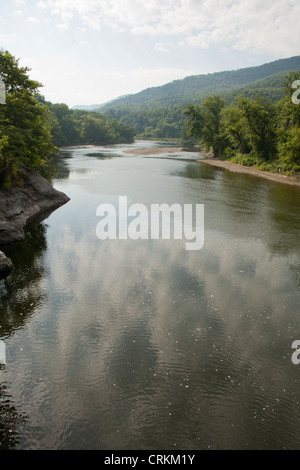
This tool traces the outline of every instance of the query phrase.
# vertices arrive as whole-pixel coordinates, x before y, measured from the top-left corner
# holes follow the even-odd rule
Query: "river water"
[[[6,365],[0,372],[0,447],[14,449],[150,449],[154,450],[221,449],[300,449],[300,366],[292,362],[292,343],[300,338],[300,193],[299,188],[243,174],[238,174],[196,162],[200,154],[187,152],[147,156],[128,154],[126,150],[163,145],[158,142],[137,142],[133,144],[107,147],[78,147],[64,149],[59,173],[53,184],[72,199],[41,223],[28,230],[26,241],[8,252],[15,265],[13,273],[5,280],[0,281],[0,338],[6,345]],[[119,196],[127,196],[129,202],[144,204],[147,208],[153,203],[205,204],[204,247],[197,251],[186,251],[184,240],[101,240],[96,236],[97,208],[102,203],[117,204]]]

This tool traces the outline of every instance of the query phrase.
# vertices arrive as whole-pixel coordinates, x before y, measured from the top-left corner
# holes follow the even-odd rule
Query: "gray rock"
[[[29,223],[35,221],[39,222],[50,215],[56,209],[68,202],[71,199],[63,193],[56,190],[48,181],[38,174],[27,168],[23,165],[20,170],[20,175],[23,181],[23,187],[15,187],[8,191],[0,190],[0,246],[4,247],[13,243],[21,241],[25,238],[25,230]],[[3,269],[5,269],[5,263],[3,258]]]
[[[0,280],[3,276],[4,277],[10,273],[13,268],[13,265],[11,259],[5,256],[5,255],[1,250],[0,253]]]

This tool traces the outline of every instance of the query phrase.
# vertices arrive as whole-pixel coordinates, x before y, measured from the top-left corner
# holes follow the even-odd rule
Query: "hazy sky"
[[[77,104],[99,104],[124,94],[139,92],[148,87],[160,85],[189,75],[236,69],[261,64],[281,58],[299,55],[300,33],[300,0],[55,0],[0,0],[0,48],[7,50],[20,59],[20,64],[31,68],[30,77],[39,81],[45,86],[40,91],[49,101],[66,103],[71,107]]]

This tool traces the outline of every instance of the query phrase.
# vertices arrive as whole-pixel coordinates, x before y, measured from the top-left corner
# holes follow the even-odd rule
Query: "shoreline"
[[[151,147],[147,148],[135,149],[125,151],[125,153],[129,154],[142,155],[154,155],[166,152],[179,152],[183,150],[183,148],[181,147],[154,147],[152,148]]]
[[[247,167],[240,164],[231,162],[227,160],[220,160],[212,158],[209,153],[203,152],[199,149],[199,155],[205,155],[203,159],[194,160],[200,163],[206,163],[213,166],[231,171],[237,173],[241,173],[248,174],[261,177],[272,181],[291,185],[300,187],[300,177],[276,173],[272,173],[268,171],[260,170],[253,167]],[[182,147],[149,147],[145,148],[128,150],[124,153],[130,154],[141,155],[157,155],[161,153],[168,152],[174,152],[174,153],[183,151],[185,149]]]
[[[197,162],[206,163],[213,166],[231,171],[237,173],[243,173],[261,177],[267,179],[277,182],[291,185],[300,187],[300,179],[296,176],[292,176],[260,170],[252,167],[246,167],[239,164],[224,160],[212,159],[210,158],[198,159]]]
[[[23,183],[22,187],[15,187],[9,190],[0,189],[0,279],[7,276],[13,268],[11,260],[3,253],[2,249],[21,241],[25,240],[27,227],[32,223],[42,221],[58,208],[70,201],[69,197],[63,193],[55,189],[50,182],[37,173],[23,165],[19,171],[19,175]]]

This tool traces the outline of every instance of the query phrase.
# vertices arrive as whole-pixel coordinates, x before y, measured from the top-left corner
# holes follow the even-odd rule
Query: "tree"
[[[0,79],[4,82],[7,95],[18,91],[27,90],[32,94],[36,92],[38,88],[42,86],[39,82],[29,79],[28,72],[31,70],[27,67],[19,67],[18,60],[7,51],[0,50]]]
[[[83,122],[82,125],[81,137],[83,142],[93,144],[104,145],[109,141],[108,132],[104,122],[100,119],[93,116],[87,116]]]
[[[202,134],[202,138],[205,143],[208,150],[212,147],[213,155],[216,157],[220,157],[226,146],[224,137],[221,133],[221,112],[225,105],[225,100],[216,95],[207,98],[204,102],[202,106],[205,111],[205,124],[203,128]]]
[[[196,105],[189,105],[186,110],[184,114],[188,119],[187,125],[188,127],[188,132],[187,132],[192,138],[200,140],[202,137],[202,133],[204,125],[205,120],[204,117],[204,112],[200,106]]]
[[[276,154],[276,134],[274,120],[274,114],[273,109],[257,97],[254,101],[243,97],[238,100],[238,107],[244,119],[246,130],[252,151],[257,157],[267,161],[272,159]]]
[[[249,141],[247,137],[245,117],[243,116],[240,108],[231,106],[224,109],[222,113],[222,126],[223,132],[228,141],[233,149],[242,154],[250,152]]]
[[[5,83],[6,93],[6,104],[0,106],[0,143],[2,141],[0,159],[0,168],[7,168],[13,165],[9,162],[16,163],[21,162],[32,168],[43,170],[47,165],[48,160],[55,150],[52,140],[50,115],[45,105],[36,100],[35,95],[41,84],[35,81],[29,79],[28,74],[29,69],[25,67],[19,67],[18,62],[9,52],[0,50],[0,79]],[[2,180],[2,186],[6,182]]]
[[[185,114],[188,118],[189,133],[192,137],[200,139],[203,144],[204,144],[207,151],[212,150],[214,157],[219,157],[226,146],[224,137],[221,132],[221,111],[225,105],[225,101],[215,94],[214,96],[208,97],[203,103],[201,107],[196,105],[190,105],[185,112]]]
[[[300,169],[300,128],[295,126],[288,130],[286,135],[285,142],[280,145],[279,158],[280,162],[288,169]]]
[[[278,127],[277,132],[279,144],[279,160],[285,169],[290,170],[299,170],[300,164],[300,104],[293,103],[293,95],[295,91],[294,87],[294,83],[300,80],[300,73],[291,72],[286,78],[284,85],[284,95],[277,108],[278,116]]]

